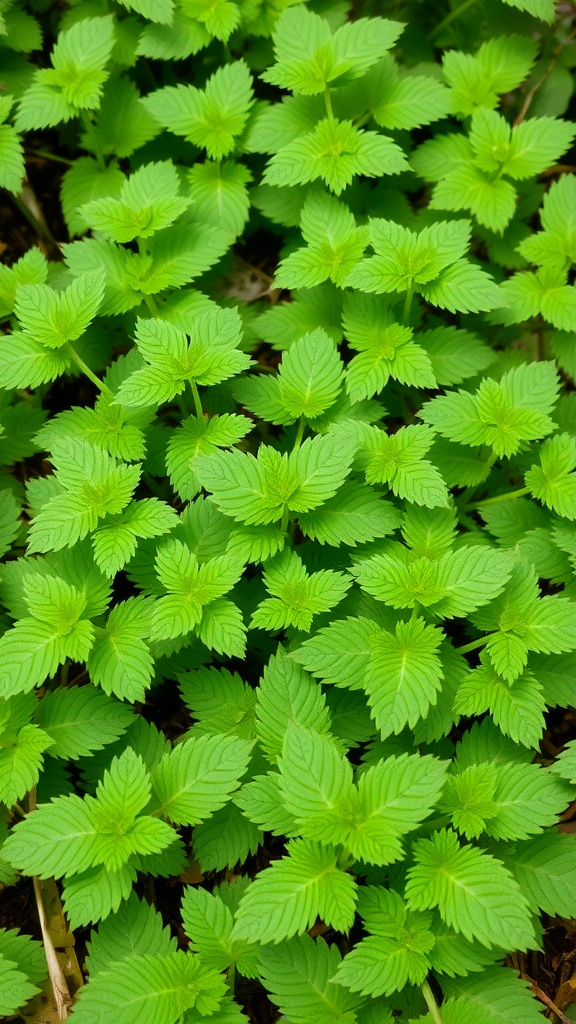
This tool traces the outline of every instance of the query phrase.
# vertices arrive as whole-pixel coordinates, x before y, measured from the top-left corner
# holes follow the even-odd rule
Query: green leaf
[[[309,633],[313,617],[320,613],[329,611],[344,599],[350,583],[344,574],[326,570],[308,574],[302,561],[296,553],[286,549],[265,565],[263,581],[267,591],[273,596],[261,602],[252,617],[251,627],[278,630],[289,625]]]
[[[134,956],[116,963],[100,973],[87,985],[82,988],[74,1013],[79,1024],[94,1024],[95,1016],[104,1014],[121,1024],[175,1024],[186,1010],[195,1006],[203,1013],[211,1014],[216,1010],[225,991],[225,979],[206,966],[196,957],[180,950],[164,954]]]
[[[359,352],[348,364],[346,375],[346,389],[351,401],[355,403],[382,391],[391,377],[409,386],[424,387],[434,387],[436,382],[430,361],[425,351],[412,341],[412,330],[397,323],[384,300],[374,296],[355,293],[346,297],[343,316],[343,328],[350,346]]]
[[[12,126],[8,124],[0,124],[0,187],[6,188],[9,192],[17,193],[21,192],[25,171],[23,148],[19,136]]]
[[[145,691],[151,683],[153,674],[153,661],[148,647],[143,638],[149,634],[150,609],[146,599],[139,597],[118,604],[111,610],[105,628],[97,628],[94,644],[90,652],[87,663],[91,680],[107,693],[132,702],[144,699]]]
[[[288,854],[260,873],[242,897],[231,937],[260,943],[277,942],[306,931],[317,917],[338,930],[347,931],[351,926],[354,916],[356,884],[352,877],[337,867],[335,854],[330,849],[309,841],[294,840],[288,844]]]
[[[3,736],[0,751],[0,799],[9,807],[22,798],[38,781],[43,764],[43,754],[52,742],[49,735],[34,725],[24,725],[14,737]]]
[[[229,803],[211,816],[208,820],[194,827],[192,835],[192,843],[195,855],[203,871],[219,871],[225,868],[233,868],[236,864],[245,862],[248,857],[255,854],[263,839],[262,831],[233,804]]]
[[[219,383],[238,373],[250,364],[249,357],[238,349],[241,338],[241,322],[236,310],[215,308],[199,316],[190,325],[189,344],[185,333],[164,320],[141,320],[137,321],[136,336],[139,351],[148,365],[135,371],[119,385],[116,402],[136,407],[164,404],[183,392],[187,382],[204,385]]]
[[[534,63],[537,53],[535,41],[524,35],[495,36],[482,43],[474,55],[461,53],[455,50],[446,51],[443,56],[443,74],[451,90],[451,98],[453,111],[465,115],[472,114],[476,107],[496,108],[499,94],[514,90],[526,79]]]
[[[195,824],[208,818],[226,803],[230,796],[238,787],[247,766],[251,744],[234,736],[209,736],[187,739],[164,756],[153,772],[153,786],[159,812],[176,824]]]
[[[342,84],[362,76],[385,53],[391,48],[402,30],[401,24],[383,18],[363,19],[343,25],[332,35],[329,23],[310,11],[299,8],[285,11],[277,24],[274,36],[274,50],[277,63],[262,76],[265,81],[302,95],[313,95],[322,92],[328,84]]]
[[[168,162],[147,164],[135,171],[124,183],[117,198],[111,197],[95,199],[80,207],[79,213],[90,227],[115,242],[129,242],[138,237],[147,238],[156,232],[170,226],[190,205],[191,199],[180,195],[180,183],[176,168]]]
[[[159,123],[170,131],[205,149],[212,160],[220,160],[234,150],[237,136],[244,130],[253,101],[251,74],[242,60],[219,68],[209,79],[204,90],[187,85],[169,86],[148,95],[142,102]]]
[[[337,547],[343,544],[353,547],[384,536],[396,529],[400,521],[400,514],[391,503],[383,499],[371,489],[357,482],[347,482],[317,510],[306,513],[301,513],[298,517],[299,526],[304,534],[322,545],[327,544],[332,547]]]
[[[544,727],[544,712],[546,705],[542,687],[529,672],[525,672],[511,683],[507,683],[492,669],[484,665],[472,671],[463,681],[455,699],[454,710],[461,714],[481,714],[489,709],[495,723],[505,735],[509,735],[515,742],[534,748],[538,746]]]
[[[401,428],[390,437],[373,427],[367,435],[363,447],[363,463],[368,483],[388,483],[394,494],[411,502],[428,507],[444,506],[448,505],[448,490],[435,466],[424,457],[433,443],[433,433],[427,427],[420,425],[413,425]]]
[[[82,799],[75,795],[57,798],[49,804],[42,805],[15,826],[3,849],[7,858],[12,865],[30,875],[38,874],[43,878],[54,877],[58,878],[84,871],[98,863],[98,852],[95,841],[97,830],[93,822],[92,810],[95,802],[92,798]]]
[[[567,433],[561,433],[547,440],[540,448],[540,465],[533,465],[524,477],[533,497],[542,501],[546,506],[568,520],[576,520],[576,447],[576,440]]]
[[[25,973],[18,969],[17,963],[7,958],[0,960],[0,1012],[6,1018],[10,1016],[33,997],[39,990],[35,985],[31,984]]]
[[[512,1013],[528,1024],[541,1024],[542,1015],[540,1011],[541,1005],[530,990],[528,981],[519,977],[514,969],[498,967],[493,967],[485,970],[478,976],[456,979],[448,984],[447,989],[451,997],[443,1005],[443,1016],[446,1008],[446,1024],[499,1024]]]
[[[51,349],[58,349],[70,341],[75,341],[84,333],[96,314],[102,301],[104,286],[104,279],[102,273],[96,277],[92,275],[83,275],[75,279],[69,287],[60,293],[44,284],[25,284],[16,290],[15,310],[23,335]]]
[[[277,654],[272,657],[265,668],[257,693],[256,720],[256,731],[259,742],[267,758],[274,764],[282,751],[284,736],[290,724],[298,725],[305,729],[314,729],[318,734],[325,735],[329,733],[330,719],[325,698],[318,684],[293,661],[289,659],[280,646]]]
[[[140,901],[134,892],[129,899],[123,903],[120,909],[106,918],[96,931],[92,931],[88,945],[88,955],[86,962],[91,981],[99,974],[112,968],[121,961],[136,956],[147,954],[164,956],[174,951],[176,947],[176,940],[170,936],[169,928],[164,927],[161,915],[144,900]]]
[[[546,834],[537,837],[516,846],[513,854],[509,859],[508,866],[521,888],[523,893],[535,911],[541,910],[550,915],[572,915],[576,906],[576,870],[574,858],[574,840],[572,835],[564,835],[550,829]]]
[[[434,834],[431,839],[419,839],[414,846],[415,865],[409,869],[406,890],[407,905],[414,910],[424,910],[438,907],[442,920],[470,940],[475,939],[489,947],[494,945],[507,949],[511,947],[525,950],[535,942],[532,924],[526,901],[513,877],[497,859],[480,849],[467,845],[461,846],[454,833],[444,830]]]
[[[281,288],[309,288],[329,280],[340,286],[361,256],[369,240],[369,233],[367,227],[357,227],[354,216],[344,204],[324,193],[312,191],[302,207],[301,231],[307,246],[289,254],[280,264],[275,277],[275,286]]]
[[[231,936],[233,925],[232,913],[217,893],[208,893],[205,889],[188,886],[185,890],[182,902],[182,917],[184,929],[190,940],[191,951],[200,955],[204,964],[218,971],[227,970],[233,963],[241,973],[249,977],[255,976],[257,969],[257,954],[255,948],[250,948],[248,943],[233,940]]]
[[[38,724],[52,740],[50,755],[67,759],[86,755],[95,750],[101,750],[106,744],[114,742],[123,734],[133,720],[132,712],[115,701],[89,686],[54,690],[45,694],[41,701],[37,717]]]
[[[321,415],[334,404],[338,396],[343,379],[343,366],[334,343],[322,329],[303,336],[283,356],[279,371],[278,386],[279,399],[293,422],[302,415],[307,419],[313,419]]]
[[[338,196],[350,184],[355,176],[379,177],[385,174],[394,174],[406,169],[407,163],[399,147],[388,138],[377,133],[355,128],[351,121],[323,118],[316,126],[313,131],[282,147],[269,161],[262,183],[279,186],[293,186],[321,179]]]
[[[207,161],[203,164],[196,164],[190,169],[188,177],[190,188],[190,195],[194,208],[195,217],[201,222],[229,232],[234,236],[240,235],[249,217],[250,201],[247,186],[252,177],[250,171],[242,165],[229,160],[223,163]]]
[[[425,625],[424,619],[416,618],[407,623],[399,622],[394,635],[383,630],[373,639],[370,666],[364,683],[372,715],[383,739],[392,733],[400,733],[407,723],[412,729],[419,718],[425,717],[431,704],[435,705],[443,674],[442,665],[438,652],[443,634],[434,627]]]
[[[296,1024],[307,1024],[311,1019],[323,1023],[331,1021],[343,1024],[356,1019],[355,1013],[361,1011],[364,1001],[333,981],[342,958],[336,945],[329,945],[320,937],[315,940],[305,934],[274,946],[264,947],[259,954],[259,962],[262,979],[271,999],[285,1017]]]
[[[534,440],[552,432],[554,426],[549,414],[557,401],[558,380],[555,365],[551,362],[521,364],[503,375],[499,382],[488,378],[483,380],[475,395],[463,390],[433,399],[423,406],[419,415],[445,437],[475,447],[489,444],[498,457],[515,455],[523,441]]]

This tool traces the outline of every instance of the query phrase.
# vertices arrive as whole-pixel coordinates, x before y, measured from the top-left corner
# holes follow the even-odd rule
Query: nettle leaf
[[[0,799],[10,808],[17,800],[21,800],[32,787],[36,785],[44,762],[43,754],[51,745],[52,741],[50,736],[35,725],[25,725],[14,735],[10,730],[0,736]]]
[[[52,459],[56,468],[55,481],[59,486],[59,493],[49,499],[40,511],[34,517],[29,534],[29,552],[57,550],[72,546],[96,528],[99,520],[110,514],[118,514],[129,502],[140,477],[141,467],[122,464],[102,450],[86,442],[69,438],[62,438],[54,446]]]
[[[96,628],[94,643],[88,657],[87,665],[91,680],[108,694],[113,694],[122,700],[126,699],[132,702],[144,699],[145,693],[153,678],[154,663],[145,639],[150,633],[151,604],[146,598],[137,597],[118,604],[110,612],[105,627]]]
[[[203,486],[212,493],[212,499],[219,509],[236,521],[250,525],[260,525],[281,520],[286,510],[292,513],[309,512],[333,497],[350,471],[356,442],[331,434],[307,439],[299,449],[288,455],[282,455],[270,446],[260,445],[257,458],[235,449],[208,457],[200,455],[196,461],[196,473]]]
[[[426,626],[422,619],[417,618],[407,623],[399,622],[393,635],[383,630],[372,639],[372,652],[367,677],[364,684],[372,714],[383,738],[391,733],[400,733],[407,723],[412,728],[419,719],[425,716],[430,706],[435,704],[443,675],[442,663],[437,651],[443,639],[442,633],[434,627]]]
[[[42,699],[36,717],[39,725],[52,740],[50,756],[62,758],[76,758],[104,748],[106,744],[115,742],[125,731],[134,719],[131,710],[90,687],[74,687],[67,689],[59,689],[46,693]]]
[[[154,640],[165,640],[188,634],[195,627],[201,627],[203,615],[239,581],[244,569],[244,562],[232,555],[222,555],[200,563],[191,549],[178,540],[171,540],[162,545],[156,559],[157,576],[167,594],[158,598],[152,607],[150,637]]]
[[[245,942],[232,940],[233,915],[218,893],[208,893],[205,889],[188,886],[185,891],[182,902],[182,916],[184,928],[191,941],[191,950],[201,956],[203,963],[219,971],[225,970],[233,964],[237,966],[240,973],[249,977],[256,977],[258,956],[256,948]]]
[[[288,844],[288,854],[260,873],[241,899],[231,937],[264,944],[271,942],[277,943],[294,935],[304,933],[319,916],[326,924],[342,931],[348,931],[354,919],[356,884],[352,877],[337,866],[337,855],[328,848],[310,841],[295,839]]]
[[[208,820],[194,827],[192,834],[192,843],[195,855],[203,871],[220,871],[227,867],[232,869],[237,863],[242,863],[250,856],[256,853],[263,840],[263,834],[259,827],[248,819],[235,804],[229,803],[211,816]]]
[[[355,403],[381,392],[392,377],[404,384],[417,387],[435,387],[436,379],[428,353],[412,340],[413,334],[411,329],[396,322],[385,301],[373,295],[352,294],[346,296],[343,313],[343,330],[350,346],[359,353],[349,362],[346,373],[346,389],[351,401]]]
[[[528,262],[549,267],[560,272],[569,268],[576,259],[576,250],[574,244],[574,219],[575,183],[572,177],[566,174],[553,183],[544,198],[540,213],[540,219],[543,230],[529,236],[518,246],[518,250]]]
[[[139,539],[148,539],[165,534],[178,525],[178,515],[165,503],[155,498],[150,498],[139,501],[132,501],[122,512],[115,516],[108,516],[106,521],[93,535],[92,542],[96,564],[106,576],[113,577],[135,553]]]
[[[83,275],[77,278],[64,291],[58,292],[46,284],[25,284],[17,288],[15,299],[15,311],[23,337],[28,338],[50,349],[59,349],[68,342],[77,340],[84,333],[98,311],[102,300],[104,288],[104,278],[101,271],[98,275]]]
[[[341,961],[341,955],[336,945],[329,946],[323,938],[312,939],[309,935],[304,934],[274,946],[268,946],[259,951],[259,964],[262,980],[272,1000],[278,1007],[281,1013],[296,1024],[305,1024],[312,1019],[323,1021],[329,1019],[342,1022],[355,1019],[355,1014],[363,1009],[364,1000],[333,981]]]
[[[260,744],[267,758],[274,764],[282,751],[285,733],[291,722],[326,736],[330,730],[330,714],[326,705],[326,700],[319,685],[279,647],[277,655],[272,656],[264,670],[258,691],[256,711],[256,733]]]
[[[481,714],[489,709],[496,725],[516,742],[535,749],[538,745],[544,728],[544,712],[546,704],[542,686],[529,671],[525,671],[509,684],[490,667],[482,665],[475,669],[463,680],[455,700],[454,710],[461,714]]]
[[[60,32],[51,54],[52,68],[36,70],[31,84],[20,99],[15,126],[20,130],[30,130],[66,122],[83,110],[93,110],[98,108],[102,93],[102,87],[109,74],[107,67],[115,41],[114,20],[109,16],[82,18],[69,28]]]
[[[250,199],[247,187],[252,178],[251,172],[245,167],[232,161],[220,162],[207,161],[202,164],[195,164],[188,173],[189,193],[194,209],[195,218],[201,222],[229,232],[234,236],[240,235],[249,217]]]
[[[469,247],[470,221],[452,221],[438,222],[416,233],[392,221],[374,218],[370,223],[371,243],[376,254],[361,261],[345,280],[347,285],[369,293],[419,292],[428,303],[451,311],[474,312],[493,309],[500,303],[497,286],[481,268],[464,258]]]
[[[281,288],[309,288],[330,280],[340,287],[361,256],[370,239],[368,227],[358,227],[353,215],[347,206],[330,196],[323,193],[312,192],[304,203],[300,227],[307,246],[296,250],[281,261],[275,277],[275,286]]]
[[[390,502],[383,499],[371,489],[356,482],[348,482],[343,485],[333,497],[329,499],[317,510],[300,514],[298,518],[300,528],[305,535],[321,544],[337,547],[343,544],[353,547],[386,535],[396,529],[400,522],[400,513]]]
[[[525,475],[525,480],[532,496],[540,500],[547,507],[568,520],[576,520],[576,446],[576,440],[570,434],[562,433],[547,440],[540,448],[540,465],[533,465]]]
[[[444,117],[450,112],[450,95],[447,89],[431,75],[400,75],[399,68],[391,57],[384,57],[371,69],[365,81],[356,86],[354,93],[360,100],[365,98],[366,109],[370,109],[376,123],[387,129],[408,129],[427,124]]]
[[[118,197],[97,198],[81,206],[79,214],[91,228],[115,242],[129,242],[138,237],[146,238],[172,224],[190,205],[192,199],[180,195],[180,181],[176,170],[170,162],[147,164],[135,171],[123,184]]]
[[[395,991],[401,990],[408,983],[421,984],[430,969],[430,961],[427,955],[436,943],[431,928],[433,919],[432,914],[410,912],[396,891],[372,887],[364,890],[359,899],[359,911],[364,917],[364,907],[368,907],[364,925],[373,934],[363,939],[344,958],[338,968],[335,978],[339,983],[363,995],[390,995]]]
[[[18,134],[10,124],[0,122],[0,186],[18,194],[21,190],[25,171],[23,148]],[[2,103],[0,107],[0,121],[6,122],[12,105],[12,97],[2,97]]]
[[[406,548],[396,543],[388,553],[377,555],[362,562],[351,570],[362,588],[377,599],[397,608],[413,608],[416,603],[431,609],[435,615],[449,617],[465,615],[488,603],[502,591],[512,572],[513,558],[511,552],[472,545],[448,552],[438,559],[432,560],[424,556],[414,559]]]
[[[489,444],[498,457],[510,457],[518,452],[523,442],[538,439],[552,432],[554,427],[550,414],[556,404],[558,392],[558,379],[555,365],[551,362],[522,364],[506,372],[498,382],[486,377],[474,395],[463,390],[433,399],[422,407],[420,416],[444,437],[474,447]]]
[[[186,740],[165,755],[153,772],[152,779],[155,797],[159,812],[176,824],[195,824],[208,818],[223,806],[240,784],[240,780],[246,769],[252,744],[234,736],[214,736],[208,735]]]
[[[367,432],[361,451],[362,463],[368,484],[387,483],[396,496],[430,508],[448,505],[448,489],[436,467],[424,457],[432,445],[434,436],[427,426],[412,425],[400,428],[395,434],[389,436],[374,428]]]
[[[185,333],[168,322],[160,320],[138,320],[136,330],[138,350],[148,365],[135,371],[120,384],[116,401],[121,404],[135,407],[159,405],[169,401],[184,391],[187,382],[204,385],[216,384],[233,376],[250,365],[250,359],[238,347],[241,340],[241,320],[233,309],[212,309],[198,317],[190,325],[189,342]]]
[[[563,914],[572,914],[576,901],[576,873],[573,856],[574,850],[574,841],[572,835],[563,835],[554,830],[550,830],[545,834],[518,845],[514,849],[514,855],[509,858],[508,867],[518,882],[531,907],[536,911],[541,910],[550,915]]]
[[[225,979],[214,970],[203,964],[199,958],[181,951],[173,951],[166,954],[145,954],[127,958],[102,971],[88,985],[84,986],[74,1012],[79,1024],[93,1022],[96,1014],[105,1013],[122,1024],[175,1024],[185,1011],[195,1006],[203,1014],[212,1014],[216,1011],[225,992]],[[126,983],[126,971],[130,979]]]
[[[97,931],[92,931],[88,944],[89,953],[86,962],[91,980],[100,973],[114,967],[119,962],[134,956],[149,954],[163,956],[175,950],[176,942],[170,935],[169,929],[164,927],[161,915],[144,900],[140,901],[134,892],[117,912],[110,915],[99,927]]]
[[[340,26],[333,35],[329,23],[314,13],[300,8],[285,11],[277,23],[273,37],[276,63],[261,76],[265,81],[300,94],[308,96],[323,92],[327,85],[341,85],[364,74],[385,53],[393,46],[403,27],[400,23],[381,18],[359,20]]]
[[[409,869],[406,890],[406,899],[410,909],[423,910],[438,907],[442,919],[450,926],[470,940],[476,939],[489,947],[493,945],[506,948],[510,945],[525,949],[532,946],[535,940],[528,905],[518,885],[509,871],[495,858],[481,849],[467,845],[460,845],[455,834],[447,830],[434,833],[432,838],[418,840],[414,846],[415,865]]]
[[[33,997],[40,989],[31,983],[24,972],[18,969],[18,965],[15,961],[3,957],[0,961],[0,1012],[6,1017],[10,1016]]]
[[[161,126],[206,150],[210,159],[219,160],[231,153],[236,145],[236,139],[244,130],[253,101],[252,80],[247,66],[241,60],[218,69],[210,78],[203,90],[187,85],[169,86],[149,94],[142,102]]]
[[[320,120],[312,131],[300,138],[283,146],[270,160],[262,180],[264,184],[280,186],[293,186],[321,179],[338,196],[351,183],[356,175],[379,177],[385,174],[395,174],[407,169],[408,165],[400,148],[388,138],[375,132],[355,128],[351,121],[326,118]]]
[[[265,565],[263,583],[271,597],[261,602],[252,617],[251,627],[277,630],[290,626],[309,632],[314,615],[329,611],[342,601],[351,583],[344,574],[326,570],[308,574],[297,553],[287,549]]]
[[[477,107],[496,108],[499,95],[516,89],[528,77],[537,55],[537,45],[530,37],[521,35],[495,37],[482,43],[474,55],[461,53],[455,50],[448,50],[443,57],[443,74],[451,90],[452,110],[465,116],[472,114]]]

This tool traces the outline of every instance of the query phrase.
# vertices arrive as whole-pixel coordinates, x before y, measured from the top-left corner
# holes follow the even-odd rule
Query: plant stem
[[[280,525],[280,529],[282,533],[286,533],[288,529],[289,521],[289,508],[287,504],[285,504],[283,513]]]
[[[458,7],[454,9],[441,21],[434,28],[430,35],[430,39],[434,40],[442,31],[446,27],[459,17],[464,12],[476,4],[477,0],[465,0]]]
[[[407,290],[406,297],[404,305],[403,314],[403,320],[406,325],[409,319],[413,293],[413,287],[411,282]]]
[[[81,371],[99,390],[100,392],[112,401],[116,399],[113,393],[93,372],[75,350],[69,342],[65,347],[66,352]]]
[[[332,121],[334,118],[331,101],[330,89],[328,85],[326,85],[324,91],[324,97],[327,116]]]
[[[20,196],[11,193],[10,198],[19,211],[34,229],[40,238],[49,244],[52,248],[57,249],[57,245],[48,228],[39,220],[33,214],[28,205],[24,202]]]
[[[27,152],[25,157],[29,158],[38,157],[47,159],[64,164],[68,166],[74,166],[75,161],[55,154],[45,149],[35,149]]]
[[[159,314],[158,308],[155,301],[153,297],[148,295],[149,296],[144,296],[144,302],[153,318],[157,318]]]
[[[487,643],[490,638],[495,633],[490,633],[485,636],[477,639],[478,640],[472,641],[466,645],[454,649],[460,654],[465,654],[482,647]]]
[[[231,995],[234,996],[235,986],[236,965],[234,963],[230,965],[228,971],[227,982]]]
[[[422,988],[422,992],[434,1024],[442,1024],[442,1019],[440,1011],[428,982],[424,981]]]
[[[85,110],[80,113],[80,118],[92,147],[93,152],[99,168],[102,172],[106,170],[106,163],[100,145],[96,136],[90,116]]]
[[[198,420],[202,420],[204,414],[200,397],[197,386],[194,380],[189,378],[189,382],[194,402],[195,414]]]
[[[513,500],[526,495],[530,493],[530,487],[524,487],[516,490],[492,497],[488,498],[476,503],[472,503],[464,506],[464,510],[472,510],[499,503],[504,501]]]
[[[306,427],[306,418],[303,416],[301,416],[299,421],[296,435],[292,451],[297,452],[301,445]]]

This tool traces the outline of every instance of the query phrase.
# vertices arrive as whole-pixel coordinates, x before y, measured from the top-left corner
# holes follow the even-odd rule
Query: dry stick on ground
[[[530,976],[523,972],[522,972],[520,976],[529,982],[532,988],[533,994],[551,1010],[562,1024],[574,1024],[570,1020],[556,1005],[552,1000],[538,985]]]
[[[562,50],[576,35],[576,30],[574,30],[559,44],[553,52],[553,57],[548,67],[543,75],[527,94],[523,105],[514,122],[514,126],[521,124],[527,113],[536,93],[541,87],[551,73],[555,66]]]
[[[62,1022],[69,1017],[69,1008],[72,1003],[70,992],[51,936],[43,901],[42,894],[41,882],[38,876],[33,876],[33,883],[48,970],[59,1018]],[[36,810],[36,796],[35,788],[29,792],[29,807],[30,811]]]

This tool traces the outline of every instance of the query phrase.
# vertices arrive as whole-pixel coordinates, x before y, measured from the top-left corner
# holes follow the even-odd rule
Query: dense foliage
[[[569,154],[576,127],[567,119],[576,54],[568,6],[556,13],[552,0],[496,0],[458,5],[308,0],[81,0],[68,6],[1,0],[0,183],[37,229],[40,242],[1,267],[0,516],[2,635],[0,642],[0,880],[9,887],[22,875],[57,879],[71,929],[87,929],[86,982],[70,1014],[76,1024],[241,1024],[258,989],[290,1024],[496,1024],[539,1024],[541,1006],[505,955],[542,948],[542,915],[576,916],[576,838],[557,829],[576,785],[576,740],[554,759],[540,750],[548,710],[576,705],[576,348],[576,182]],[[0,931],[0,1013],[12,1015],[32,997],[46,974],[39,943],[11,929]],[[61,202],[31,214],[24,174],[59,184]],[[150,879],[169,879],[182,904],[178,926],[171,935]]]

